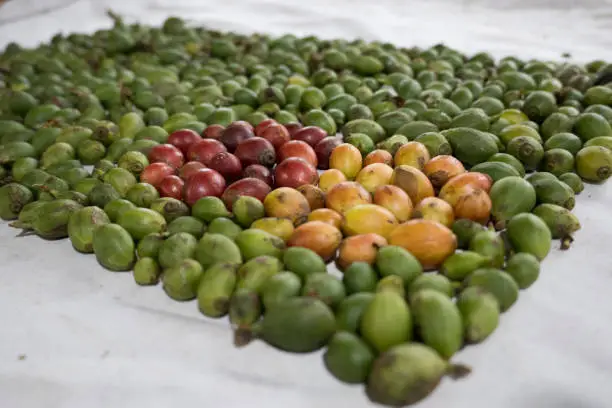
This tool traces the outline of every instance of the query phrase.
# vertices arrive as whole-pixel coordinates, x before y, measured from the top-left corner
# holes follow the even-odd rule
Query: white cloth
[[[207,407],[328,408],[371,406],[360,387],[341,385],[326,372],[320,354],[292,355],[276,351],[257,341],[240,351],[232,346],[228,321],[202,318],[193,302],[177,303],[165,296],[160,287],[142,288],[135,285],[130,274],[103,271],[93,256],[78,255],[67,240],[47,243],[35,237],[15,238],[17,232],[3,224],[0,228],[0,407],[7,408]],[[559,59],[567,51],[577,60],[612,59],[612,2],[608,0],[515,0],[411,1],[389,0],[286,1],[108,0],[12,0],[0,8],[0,47],[13,40],[29,46],[49,39],[55,32],[88,32],[110,25],[103,13],[108,6],[133,19],[159,24],[169,13],[182,16],[214,28],[248,32],[292,33],[389,41],[406,46],[427,46],[441,41],[467,52],[488,50],[498,57],[511,54],[526,58]],[[578,198],[575,211],[583,224],[570,251],[554,250],[543,263],[541,277],[502,318],[500,327],[486,343],[463,350],[454,359],[472,366],[472,375],[456,383],[446,380],[421,406],[427,408],[606,408],[611,406],[612,339],[612,265],[609,252],[612,239],[612,182],[604,186],[589,186]],[[38,10],[59,7],[56,11],[37,15]],[[10,20],[27,14],[33,16],[16,22]]]

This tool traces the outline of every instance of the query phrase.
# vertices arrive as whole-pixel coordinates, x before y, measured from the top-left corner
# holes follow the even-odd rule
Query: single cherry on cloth
[[[159,184],[157,188],[161,197],[169,197],[177,199],[182,201],[183,194],[183,190],[185,182],[179,177],[175,175],[171,175],[165,177]]]
[[[254,178],[259,179],[263,181],[270,186],[273,186],[273,176],[272,171],[268,168],[264,166],[257,164],[253,164],[246,167],[243,171],[242,176],[245,178]]]
[[[208,166],[209,161],[218,153],[227,151],[226,147],[220,141],[213,139],[203,139],[193,144],[189,149],[187,154],[187,158],[191,161],[196,161]]]
[[[309,144],[313,148],[322,140],[327,137],[327,132],[319,127],[313,126],[308,126],[302,128],[296,132],[290,137],[294,140],[300,140],[305,142]]]
[[[297,140],[292,140],[283,145],[279,150],[277,156],[277,160],[279,163],[290,157],[298,157],[304,159],[316,168],[318,163],[317,155],[312,147],[305,142]]]
[[[225,128],[225,127],[219,124],[213,124],[211,125],[210,125],[203,131],[202,136],[203,138],[218,139],[219,139],[222,132]]]
[[[178,174],[181,179],[186,180],[192,175],[203,169],[207,167],[204,164],[197,161],[191,161],[186,163],[179,169],[179,170]]]
[[[232,153],[226,152],[221,152],[217,154],[210,160],[209,165],[210,168],[218,172],[230,183],[240,178],[242,171],[242,164],[238,157]]]
[[[148,159],[150,163],[154,163],[159,162],[165,163],[176,169],[180,168],[184,163],[184,157],[181,151],[176,147],[170,144],[160,144],[152,147],[148,155]]]
[[[221,198],[228,209],[231,211],[234,203],[240,196],[250,196],[255,198],[262,202],[266,196],[271,191],[271,187],[261,180],[254,178],[244,178],[233,183],[226,188]]]
[[[225,146],[229,152],[233,153],[240,142],[255,136],[252,129],[251,125],[247,126],[244,124],[238,122],[234,122],[227,127],[220,135],[219,139]]]
[[[181,129],[176,131],[169,135],[167,142],[172,145],[176,147],[186,156],[189,147],[199,140],[202,140],[201,136],[196,132],[190,129]]]
[[[269,126],[274,124],[278,124],[274,119],[268,118],[269,119],[265,119],[262,121],[255,127],[254,132],[255,136],[262,137],[262,134],[265,129]]]
[[[318,174],[316,168],[303,159],[296,157],[291,157],[278,164],[274,170],[275,187],[286,187],[297,188],[305,184],[316,184],[318,180]]]
[[[329,168],[329,160],[331,153],[334,149],[336,147],[342,143],[342,139],[332,136],[328,136],[321,140],[314,148],[318,161],[318,169],[325,170]]]
[[[283,125],[277,124],[271,124],[262,131],[259,136],[267,140],[274,146],[275,150],[277,150],[290,140],[290,135],[287,129]]]
[[[203,197],[210,196],[215,196],[220,197],[223,193],[226,186],[225,180],[221,174],[214,170],[208,168],[202,170],[191,176],[185,184],[183,194],[184,200],[190,207],[198,200]]]
[[[267,167],[272,167],[276,162],[276,155],[274,147],[268,140],[260,137],[253,137],[240,142],[234,153],[242,163],[244,167],[253,164],[260,164]]]
[[[139,177],[140,182],[147,183],[152,185],[157,188],[160,182],[167,176],[174,175],[176,171],[173,167],[166,163],[162,162],[156,162],[150,164],[144,168]]]

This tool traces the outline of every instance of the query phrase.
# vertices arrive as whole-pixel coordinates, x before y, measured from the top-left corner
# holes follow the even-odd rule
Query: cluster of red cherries
[[[314,126],[303,127],[298,123],[282,125],[270,118],[253,127],[249,122],[237,121],[227,126],[209,125],[201,135],[192,130],[184,129],[173,132],[166,143],[153,147],[148,154],[149,164],[140,175],[140,180],[156,187],[162,197],[170,197],[181,200],[191,206],[199,199],[206,196],[220,197],[229,209],[237,197],[244,195],[255,197],[262,201],[273,188],[284,187],[296,188],[305,184],[316,184],[318,180],[318,169],[328,169],[331,151],[342,142],[338,137],[330,136],[321,128]]]

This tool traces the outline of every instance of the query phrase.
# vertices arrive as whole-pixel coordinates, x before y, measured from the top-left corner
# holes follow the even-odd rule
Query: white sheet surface
[[[93,256],[78,255],[67,242],[44,242],[36,237],[15,238],[16,230],[0,225],[0,408],[206,407],[335,408],[370,406],[361,388],[339,384],[324,369],[320,353],[299,356],[282,353],[257,342],[240,351],[233,348],[227,320],[208,320],[200,315],[194,302],[176,303],[165,296],[160,287],[142,288],[135,285],[129,273],[110,273],[98,266]],[[131,18],[159,24],[170,12],[216,28],[250,32],[316,34],[325,37],[359,37],[389,41],[404,45],[430,45],[441,41],[468,52],[488,50],[498,57],[505,55],[558,59],[563,52],[570,52],[576,60],[612,59],[612,2],[608,0],[410,1],[390,0],[282,1],[112,0],[12,0],[0,9],[0,47],[12,40],[31,46],[59,31],[91,31],[109,24],[103,12],[109,6]],[[473,366],[473,375],[459,382],[444,381],[435,393],[419,406],[430,408],[602,408],[612,407],[612,346],[612,264],[609,259],[612,239],[612,182],[604,186],[590,186],[578,197],[576,211],[583,225],[570,252],[555,251],[543,262],[541,277],[533,287],[521,293],[519,302],[502,317],[501,326],[486,343],[463,350],[455,359]],[[54,11],[38,14],[41,10],[58,8]]]

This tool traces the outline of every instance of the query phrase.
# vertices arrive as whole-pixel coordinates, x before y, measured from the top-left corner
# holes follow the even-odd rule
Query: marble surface
[[[0,406],[8,408],[205,407],[328,408],[370,406],[361,388],[342,385],[325,372],[320,353],[297,356],[279,352],[257,342],[240,351],[232,347],[227,321],[202,318],[193,302],[176,303],[165,296],[160,287],[138,288],[128,273],[110,273],[98,266],[93,256],[77,255],[68,241],[45,242],[34,237],[15,238],[16,231],[0,224]],[[612,60],[612,2],[601,0],[580,1],[562,0],[506,1],[480,0],[446,1],[354,0],[323,1],[235,0],[225,2],[174,0],[90,0],[12,0],[0,7],[0,47],[12,40],[31,46],[59,31],[91,31],[109,24],[103,13],[108,6],[132,18],[159,24],[170,12],[216,28],[248,32],[257,31],[382,39],[405,45],[427,45],[442,41],[466,51],[491,50],[494,54],[557,59],[565,51],[581,62],[600,57]],[[543,262],[541,278],[532,288],[521,293],[519,301],[502,319],[500,328],[484,344],[464,349],[455,359],[473,366],[473,375],[459,382],[444,381],[437,391],[419,406],[430,408],[532,408],[607,408],[611,401],[612,349],[610,345],[612,313],[612,268],[608,252],[612,238],[612,182],[604,186],[590,186],[578,197],[576,211],[583,225],[570,252],[555,251]]]

